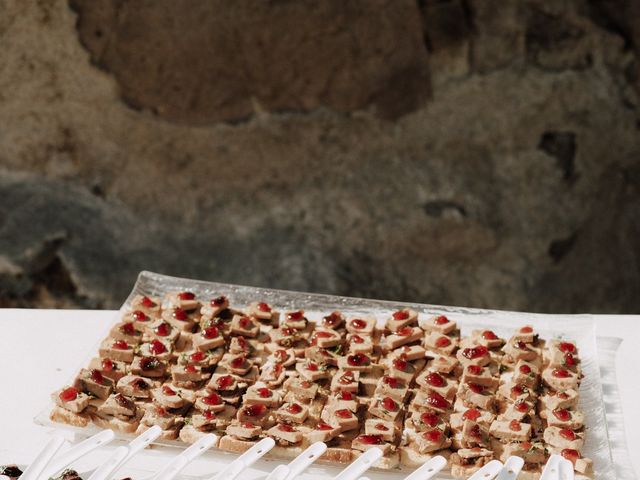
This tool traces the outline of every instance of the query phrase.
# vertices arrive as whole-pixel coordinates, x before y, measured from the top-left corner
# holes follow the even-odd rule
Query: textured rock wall
[[[640,306],[640,126],[639,103],[640,2],[633,0],[418,0],[236,1],[0,0],[0,304],[117,307],[142,269],[228,282],[391,299],[539,311],[638,311]]]

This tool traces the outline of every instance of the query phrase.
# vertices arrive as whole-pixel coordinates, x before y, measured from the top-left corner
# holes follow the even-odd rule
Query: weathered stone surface
[[[228,1],[172,0],[154,0],[137,2],[74,0],[70,2],[79,14],[78,28],[81,40],[90,50],[92,61],[116,75],[124,100],[136,107],[149,110],[164,118],[191,123],[209,123],[244,120],[258,111],[308,111],[323,106],[346,112],[376,105],[381,116],[394,118],[422,107],[429,91],[426,50],[422,40],[422,30],[416,2],[411,0],[326,0],[322,1],[306,0],[266,2],[251,0]]]
[[[475,39],[472,45],[471,60],[475,71],[482,73],[516,64],[523,59],[525,46],[525,4],[518,0],[505,0],[500,3],[500,8],[496,8],[495,2],[480,0],[469,0],[470,16],[474,19]]]
[[[533,8],[528,17],[525,38],[525,44],[528,60],[535,65],[550,70],[581,69],[588,68],[593,60],[591,40],[581,22],[561,12],[557,13],[554,7],[550,13],[541,9]]]
[[[639,176],[640,136],[637,93],[630,74],[637,65],[632,37],[611,18],[604,23],[582,0],[509,2],[493,16],[483,2],[418,2],[413,15],[433,44],[419,55],[434,91],[424,106],[416,104],[412,84],[381,97],[371,96],[339,106],[328,101],[353,90],[370,88],[375,64],[363,76],[328,86],[322,97],[293,113],[270,108],[252,109],[244,122],[232,124],[196,117],[179,102],[160,114],[131,108],[121,74],[112,66],[146,52],[155,35],[134,12],[116,9],[107,0],[77,4],[80,16],[59,1],[5,2],[0,23],[0,209],[0,300],[3,304],[118,306],[141,269],[227,282],[392,299],[540,311],[638,311],[640,304]],[[184,69],[154,73],[142,64],[134,79],[141,91],[174,74],[183,81]],[[176,41],[182,52],[202,33],[189,11],[175,18],[176,25],[193,25],[194,34]],[[88,25],[115,25],[119,35],[113,47],[107,28],[90,46]],[[315,60],[314,68],[349,64],[354,57]],[[226,119],[228,111],[206,102],[201,105],[217,119]],[[453,37],[446,30],[461,15],[465,24]],[[390,120],[388,105],[409,114]],[[554,20],[540,31],[531,29],[547,16]],[[288,2],[259,2],[279,8],[292,8]],[[238,19],[229,6],[227,29]],[[401,62],[418,61],[409,50]],[[194,71],[207,71],[206,57]],[[240,105],[247,97],[230,91]],[[91,60],[100,51],[100,69]],[[291,90],[273,90],[284,98]]]

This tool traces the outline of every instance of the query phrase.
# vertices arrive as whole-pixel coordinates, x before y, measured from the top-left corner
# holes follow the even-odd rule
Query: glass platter
[[[111,323],[106,325],[101,339],[105,337],[112,326],[128,308],[135,295],[161,296],[172,291],[189,290],[202,298],[213,298],[219,295],[226,295],[234,307],[241,308],[254,301],[264,301],[270,303],[276,310],[303,309],[311,321],[320,319],[322,315],[334,310],[340,310],[348,316],[368,315],[382,322],[394,311],[401,308],[410,307],[423,316],[444,314],[457,322],[464,336],[469,335],[472,329],[492,329],[501,337],[509,337],[515,328],[527,324],[531,324],[543,339],[561,338],[575,342],[579,348],[584,377],[580,387],[580,400],[579,407],[584,413],[587,432],[583,455],[593,459],[595,478],[602,480],[612,480],[616,478],[608,435],[596,340],[595,323],[590,315],[553,315],[500,311],[354,298],[269,289],[201,281],[167,276],[143,270],[139,275],[131,293]],[[51,406],[39,413],[35,419],[36,424],[52,428],[72,430],[80,437],[89,436],[100,430],[94,426],[79,428],[53,422],[48,418]],[[332,464],[318,464],[307,471],[314,475],[307,478],[332,477],[344,466]],[[204,457],[209,461],[221,464],[228,463],[236,455],[214,449]],[[408,469],[373,472],[367,475],[371,478],[400,479],[407,475]],[[73,372],[74,376],[98,351],[98,342]],[[256,468],[270,471],[276,465],[272,460],[256,463]],[[187,444],[177,441],[165,441],[157,444],[178,448],[186,448]],[[451,478],[448,473],[443,472],[436,478]],[[119,440],[128,440],[132,436],[118,435]]]

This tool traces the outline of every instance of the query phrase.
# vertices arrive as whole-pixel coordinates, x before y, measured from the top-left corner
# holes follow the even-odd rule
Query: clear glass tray
[[[580,356],[585,377],[580,387],[580,409],[584,412],[587,434],[583,454],[593,459],[595,476],[599,480],[612,480],[616,478],[607,429],[594,322],[590,315],[553,315],[500,311],[354,298],[233,285],[179,278],[143,271],[139,276],[132,291],[111,324],[105,326],[103,338],[128,308],[135,295],[163,296],[167,292],[189,290],[204,298],[226,295],[234,306],[242,307],[256,300],[266,301],[278,309],[304,309],[310,320],[319,320],[323,313],[337,309],[349,315],[367,315],[377,318],[380,323],[396,309],[409,307],[424,315],[444,314],[458,322],[463,335],[468,335],[474,329],[493,329],[499,336],[509,337],[515,328],[527,324],[532,325],[543,339],[562,338],[575,342],[580,350]],[[89,436],[99,430],[94,426],[81,429],[49,421],[50,406],[35,418],[36,423],[49,427],[74,430],[80,436]],[[217,450],[206,455],[208,461],[225,464],[235,455]],[[370,478],[402,478],[407,474],[397,470],[370,474]],[[326,478],[334,475],[339,470],[322,465],[312,467],[311,474],[315,471]],[[77,369],[85,366],[98,350],[97,343]],[[177,441],[158,443],[166,446],[185,448],[185,444]],[[265,471],[272,469],[275,462],[263,462]],[[438,478],[451,478],[446,472]],[[119,439],[126,440],[131,438],[122,434]]]

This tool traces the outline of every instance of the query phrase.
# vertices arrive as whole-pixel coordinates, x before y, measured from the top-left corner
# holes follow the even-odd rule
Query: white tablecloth
[[[47,406],[50,393],[61,386],[71,378],[82,359],[86,358],[90,348],[98,342],[105,329],[105,324],[113,319],[114,311],[40,310],[0,309],[0,323],[2,328],[0,338],[0,464],[11,462],[27,463],[46,442],[48,437],[47,429],[34,424],[33,418]],[[640,316],[623,316],[601,315],[596,317],[598,336],[617,336],[623,338],[616,360],[618,379],[627,443],[636,474],[640,476]],[[162,448],[144,453],[133,465],[133,472],[157,468]],[[79,469],[91,467],[111,452],[106,448],[93,454],[78,465]],[[204,465],[202,461],[193,464],[186,473],[196,474],[201,472]],[[264,471],[255,470],[242,477],[247,479],[264,477]]]

